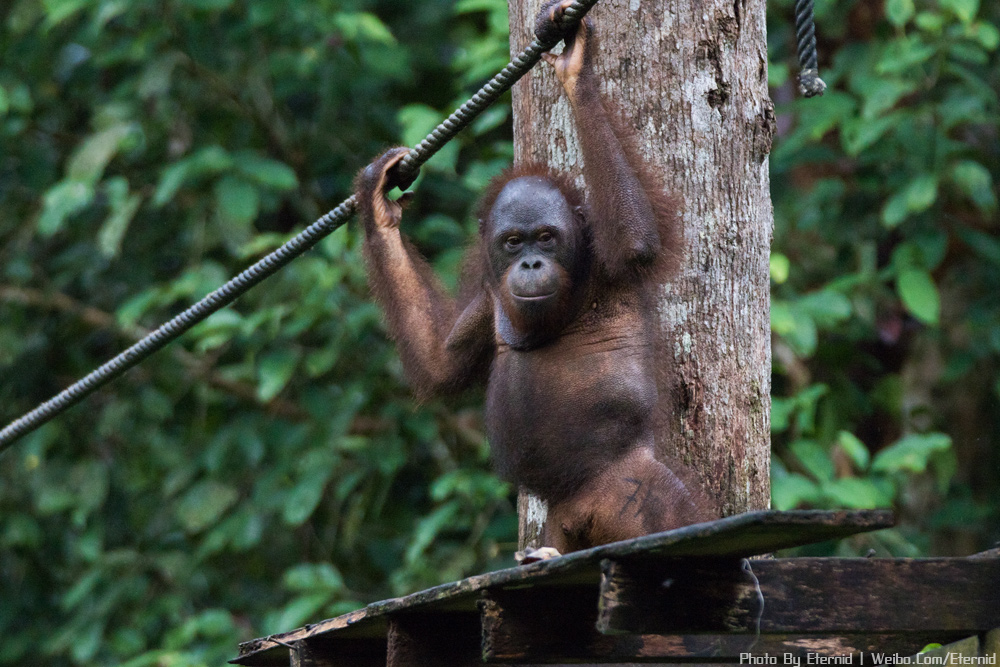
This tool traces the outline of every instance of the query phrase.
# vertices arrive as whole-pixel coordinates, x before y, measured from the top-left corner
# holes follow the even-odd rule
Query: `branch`
[[[149,333],[147,329],[137,326],[122,326],[113,315],[82,303],[65,294],[45,292],[41,290],[0,285],[0,301],[9,302],[71,314],[93,328],[113,331],[124,337],[135,340],[140,339]],[[275,416],[300,421],[311,419],[311,415],[295,403],[275,398],[269,401],[262,401],[257,395],[255,387],[250,384],[228,379],[216,372],[210,371],[206,362],[182,347],[175,347],[170,349],[175,358],[196,378],[202,378],[212,386],[236,397],[259,405]],[[384,425],[376,419],[358,417],[352,422],[351,432],[356,434],[377,431]]]

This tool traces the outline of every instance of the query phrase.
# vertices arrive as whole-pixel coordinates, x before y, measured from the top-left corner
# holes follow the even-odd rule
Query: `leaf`
[[[816,324],[806,311],[793,302],[788,302],[780,300],[772,300],[770,318],[772,331],[783,337],[800,357],[810,357],[815,350],[818,339]]]
[[[805,477],[796,473],[780,476],[776,476],[772,479],[771,504],[774,509],[785,511],[795,509],[804,504],[814,504],[820,499],[821,495],[819,486]]]
[[[790,261],[786,255],[772,252],[770,256],[769,267],[771,279],[778,284],[782,284],[787,281],[790,271]]]
[[[403,144],[414,146],[424,139],[445,116],[436,110],[424,104],[410,104],[402,108],[397,114],[397,119],[402,128]],[[450,142],[427,164],[437,169],[453,170],[457,159],[459,145],[455,142]]]
[[[290,349],[276,351],[266,355],[262,358],[258,366],[258,380],[257,395],[259,400],[266,403],[276,397],[284,388],[294,374],[300,355]]]
[[[854,509],[869,509],[891,506],[892,497],[888,497],[870,480],[851,477],[847,477],[831,481],[823,485],[822,490],[836,506]]]
[[[784,398],[777,396],[773,396],[771,403],[771,410],[770,427],[772,432],[779,433],[787,430],[791,423],[791,418],[797,406],[797,403],[794,398]]]
[[[144,70],[139,80],[138,89],[138,95],[144,100],[167,95],[170,89],[174,69],[184,61],[183,55],[178,52],[170,52],[153,60]]]
[[[51,27],[56,25],[67,19],[85,7],[90,4],[90,0],[43,0],[42,4],[46,13],[46,24]]]
[[[224,224],[241,228],[247,228],[257,215],[259,206],[259,197],[256,189],[250,184],[240,178],[232,176],[226,176],[217,181],[214,191],[215,197],[216,209]]]
[[[70,180],[59,182],[45,193],[43,200],[43,210],[38,221],[38,232],[43,237],[51,237],[59,231],[67,218],[89,206],[92,202],[95,194],[93,186],[83,182]]]
[[[789,448],[792,453],[813,477],[821,482],[833,479],[834,473],[834,467],[828,451],[815,441],[802,439],[792,442]]]
[[[858,156],[881,138],[898,123],[898,116],[894,114],[883,117],[873,119],[867,118],[857,118],[845,123],[841,139],[845,152],[852,156]]]
[[[943,258],[947,248],[947,234],[913,234],[908,241],[899,244],[893,250],[890,263],[893,270],[897,275],[902,272],[909,269],[917,269],[927,271],[933,270]]]
[[[908,216],[908,209],[905,194],[900,192],[892,196],[883,207],[881,214],[881,220],[883,225],[891,229],[899,225]]]
[[[234,0],[183,0],[185,4],[197,10],[208,11],[220,11],[228,8],[233,4]]]
[[[950,175],[952,180],[962,193],[968,197],[983,213],[991,213],[997,209],[997,197],[993,189],[993,182],[991,172],[978,162],[971,160],[963,160],[953,164]]]
[[[190,160],[183,160],[179,162],[168,166],[162,172],[159,184],[152,200],[154,206],[159,207],[172,200],[181,187],[184,183],[191,168]]]
[[[397,119],[402,127],[402,137],[404,144],[413,146],[423,139],[441,120],[441,114],[433,108],[423,104],[411,104],[403,107],[397,114]]]
[[[320,564],[299,564],[286,571],[283,577],[284,587],[290,591],[297,592],[311,592],[321,590],[325,590],[331,593],[342,591],[346,586],[342,575],[334,566],[328,563]]]
[[[89,137],[77,147],[67,166],[67,174],[69,179],[88,183],[92,185],[100,180],[106,167],[128,137],[134,132],[133,124],[119,124],[97,133]]]
[[[942,8],[949,10],[955,14],[963,23],[970,23],[975,17],[979,10],[979,0],[940,0],[939,3]]]
[[[406,553],[406,562],[413,563],[434,540],[440,531],[454,520],[460,508],[459,502],[453,501],[444,504],[425,517],[418,523]]]
[[[303,475],[296,485],[289,491],[284,503],[283,519],[288,526],[297,526],[303,523],[311,516],[323,497],[324,491],[333,471],[333,462],[331,454],[325,450],[310,453],[311,461],[307,459]]]
[[[925,211],[936,201],[938,193],[938,178],[932,174],[922,174],[911,181],[891,198],[882,211],[882,222],[886,227],[894,228],[911,214]]]
[[[993,51],[1000,47],[1000,28],[990,23],[984,22],[977,22],[972,28],[974,38],[978,41],[980,45],[988,51]]]
[[[482,11],[495,11],[503,0],[459,0],[455,5],[453,10],[456,15],[460,15],[466,13],[472,13]],[[502,9],[506,9],[506,4],[504,1]]]
[[[885,5],[886,16],[894,26],[901,27],[907,23],[915,14],[915,8],[913,0],[886,0]]]
[[[938,181],[936,176],[931,174],[924,174],[916,178],[906,187],[905,191],[908,210],[911,212],[918,213],[927,210],[936,201],[937,195]]]
[[[239,333],[245,319],[235,310],[227,308],[216,312],[192,329],[191,336],[197,340],[196,348],[200,353],[215,349],[230,342]]]
[[[920,35],[911,35],[904,38],[893,40],[885,50],[875,67],[875,71],[880,74],[898,74],[910,72],[917,66],[931,59],[938,52],[936,47],[923,41]]]
[[[203,176],[216,174],[229,169],[233,167],[233,158],[224,150],[217,146],[209,146],[200,150],[196,153],[165,168],[161,175],[160,181],[152,201],[154,206],[161,206],[172,200],[181,187],[187,183]]]
[[[854,435],[848,431],[840,431],[837,436],[836,443],[839,448],[846,454],[858,470],[862,471],[866,470],[870,462],[870,453],[866,445]]]
[[[258,156],[248,151],[242,151],[237,154],[235,164],[237,171],[260,184],[281,191],[291,190],[297,187],[298,181],[296,174],[290,167],[281,162]]]
[[[928,434],[917,434],[906,436],[889,447],[879,452],[874,459],[871,470],[875,472],[883,472],[892,473],[904,471],[915,473],[921,473],[925,471],[928,463],[934,453],[945,451],[951,448],[951,437],[942,433],[932,433]]]
[[[129,194],[129,185],[126,179],[120,177],[110,180],[104,185],[108,196],[111,211],[99,230],[97,240],[99,250],[104,257],[111,258],[118,256],[124,235],[142,202],[142,196],[138,193]]]
[[[981,257],[999,266],[1000,266],[1000,240],[996,237],[977,230],[966,228],[960,228],[957,233],[969,247]]]
[[[366,12],[359,12],[337,11],[333,18],[334,24],[345,39],[352,42],[365,41],[388,45],[395,44],[396,40],[384,23],[376,15]]]
[[[207,480],[196,484],[188,490],[175,506],[175,514],[179,522],[186,532],[192,534],[200,532],[217,521],[238,499],[239,495],[236,489],[228,485],[212,480]]]
[[[511,113],[511,107],[506,104],[502,104],[498,103],[488,109],[477,119],[473,123],[471,127],[472,133],[476,136],[480,136],[506,123],[510,117]]]
[[[966,42],[958,42],[948,46],[948,55],[955,61],[980,66],[984,66],[988,64],[989,60],[989,54],[977,44]]]
[[[828,132],[846,120],[851,118],[856,114],[857,103],[851,95],[840,91],[828,91],[824,97],[824,103],[820,105],[810,105],[803,108],[800,116],[801,128],[812,140],[819,140]]]
[[[800,299],[797,305],[813,319],[819,327],[832,327],[850,317],[852,313],[851,302],[846,296],[832,289],[823,289],[808,294]]]
[[[325,591],[303,595],[295,598],[277,613],[269,614],[265,621],[265,632],[273,633],[286,631],[290,628],[298,627],[311,620],[315,620],[316,615],[330,600],[330,594]]]
[[[896,281],[897,291],[906,309],[915,317],[926,324],[934,325],[938,324],[940,312],[940,296],[933,280],[928,272],[917,269],[906,269],[899,274]]]
[[[95,588],[101,581],[103,573],[100,568],[94,568],[81,577],[62,597],[60,601],[60,606],[63,611],[71,611],[80,605],[81,602],[92,593]]]
[[[926,11],[918,13],[915,19],[916,25],[922,30],[936,34],[940,33],[944,26],[944,17],[939,13]]]

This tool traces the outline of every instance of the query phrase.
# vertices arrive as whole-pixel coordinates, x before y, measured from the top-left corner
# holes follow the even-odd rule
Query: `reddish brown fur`
[[[550,505],[546,542],[565,552],[712,518],[711,503],[683,471],[653,458],[655,429],[665,425],[656,412],[658,401],[657,379],[670,355],[660,355],[656,302],[657,282],[676,271],[681,259],[680,226],[674,202],[641,158],[630,136],[606,109],[589,64],[594,41],[585,35],[583,67],[570,93],[585,161],[586,198],[567,177],[538,164],[509,168],[487,188],[479,205],[480,237],[468,252],[457,302],[444,295],[428,264],[398,235],[398,210],[384,200],[385,177],[402,153],[391,151],[357,177],[357,194],[366,232],[365,249],[374,294],[384,311],[410,381],[421,396],[451,392],[487,380],[486,419],[495,465],[501,475],[543,497]],[[549,0],[541,14],[565,5],[568,0]],[[497,206],[499,196],[510,185],[502,206]],[[517,281],[517,299],[507,290]]]

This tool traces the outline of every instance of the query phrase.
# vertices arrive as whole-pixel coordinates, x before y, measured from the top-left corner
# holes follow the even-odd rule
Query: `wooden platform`
[[[577,552],[556,559],[484,574],[403,597],[378,602],[356,611],[292,631],[243,643],[234,665],[390,666],[503,664],[740,662],[742,656],[793,656],[844,656],[876,654],[911,656],[929,642],[945,643],[1000,627],[1000,561],[999,557],[934,559],[856,559],[814,558],[741,560],[746,557],[892,526],[892,514],[886,511],[767,511],[755,512]]]

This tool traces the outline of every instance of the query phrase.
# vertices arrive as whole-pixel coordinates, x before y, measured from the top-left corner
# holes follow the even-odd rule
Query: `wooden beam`
[[[635,652],[623,642],[600,635],[595,628],[597,613],[597,589],[592,586],[570,586],[527,589],[501,590],[487,592],[480,604],[482,631],[482,656],[486,662],[545,662],[549,659],[566,660],[585,658],[593,662],[597,660],[597,655],[630,655]]]
[[[758,629],[763,634],[879,633],[910,633],[975,634],[1000,625],[1000,598],[995,591],[1000,577],[1000,559],[860,559],[800,558],[750,561],[760,586],[759,595],[753,578],[741,568],[740,561],[712,559],[650,562],[607,560],[602,565],[600,608],[597,625],[602,632],[631,634],[754,633]]]
[[[317,638],[294,642],[291,646],[289,663],[291,667],[384,667],[386,663],[386,641],[382,639],[349,639]]]
[[[476,613],[453,612],[405,614],[395,615],[389,618],[387,667],[438,667],[445,665],[456,667],[469,667],[482,664],[479,617]]]
[[[299,629],[242,643],[239,648],[239,656],[229,662],[250,667],[271,665],[276,655],[285,660],[285,645],[322,636],[384,636],[387,618],[398,613],[463,609],[473,614],[481,590],[508,587],[563,585],[569,583],[596,583],[600,575],[600,561],[605,558],[658,557],[747,556],[887,527],[893,524],[892,512],[881,510],[840,511],[797,510],[788,512],[764,511],[747,513],[622,542],[608,544],[525,566],[491,572],[398,598],[377,602],[339,617],[318,622]]]
[[[922,633],[864,633],[821,635],[788,634],[755,636],[744,634],[720,635],[605,635],[597,631],[596,624],[598,615],[597,596],[593,588],[567,587],[563,588],[512,590],[492,592],[485,596],[481,605],[484,661],[495,664],[512,663],[557,664],[584,660],[592,664],[606,664],[656,662],[696,663],[705,661],[738,663],[747,654],[777,656],[780,661],[789,656],[799,658],[804,666],[809,656],[858,656],[878,653],[903,657],[912,655],[928,643],[959,638],[960,634]]]

